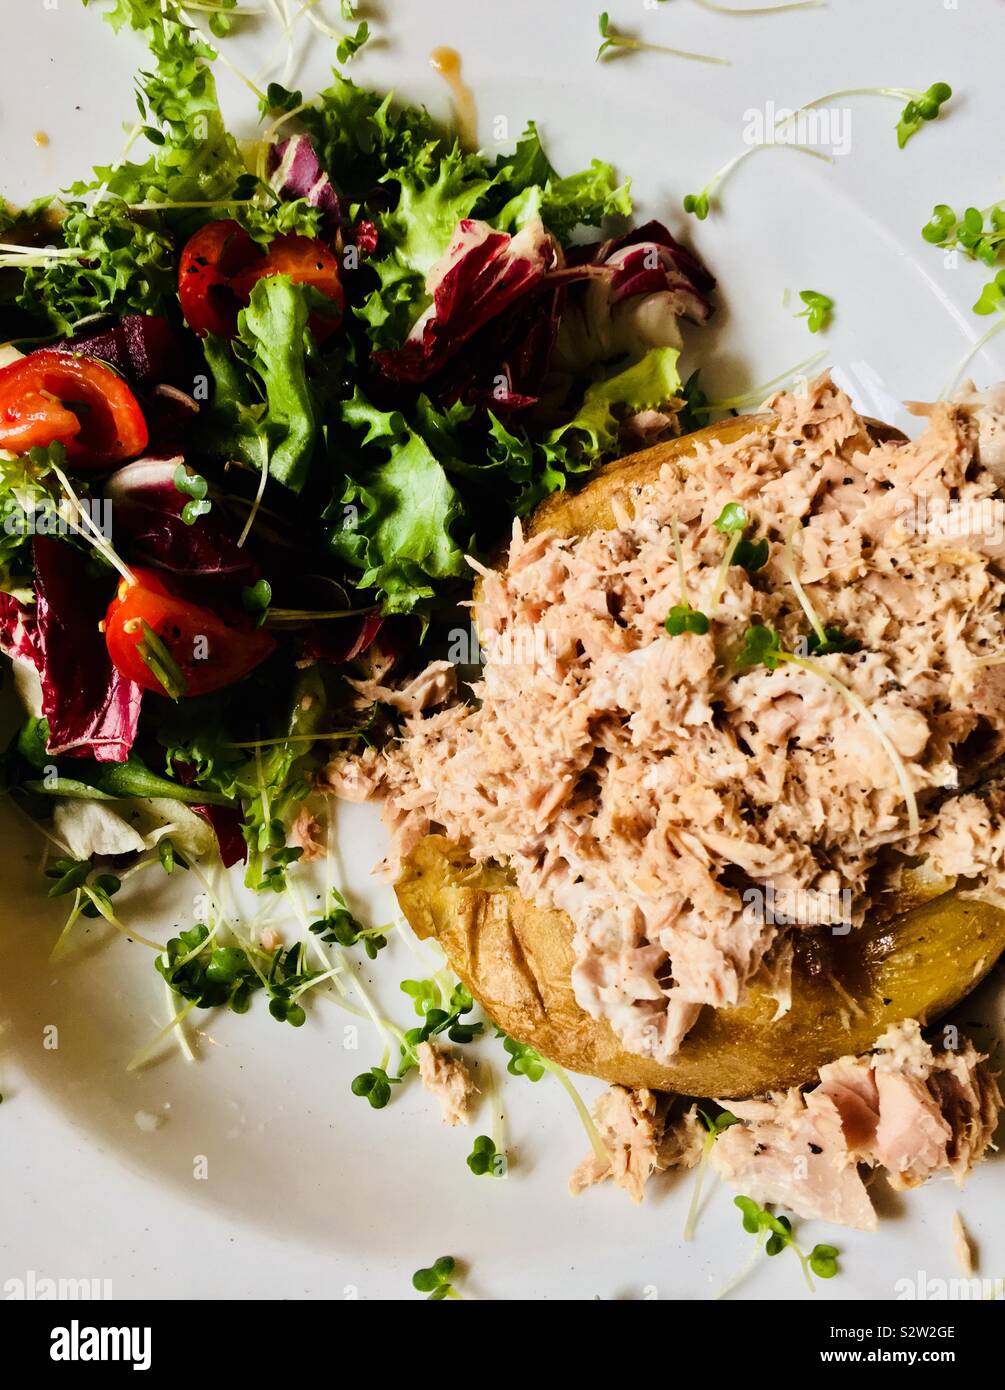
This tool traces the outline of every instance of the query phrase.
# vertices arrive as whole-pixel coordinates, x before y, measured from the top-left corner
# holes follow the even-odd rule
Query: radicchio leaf
[[[323,168],[309,136],[297,134],[269,147],[267,167],[270,185],[281,200],[292,201],[303,199],[321,212],[321,225],[326,236],[334,238],[341,228],[343,220],[339,197],[328,175]]]
[[[367,614],[357,620],[313,625],[302,633],[302,643],[304,654],[307,658],[331,664],[342,664],[354,660],[367,651],[376,639],[386,620],[378,613]]]
[[[414,383],[425,382],[444,366],[482,328],[520,300],[542,288],[547,273],[555,267],[558,255],[554,242],[539,220],[531,221],[513,237],[478,220],[466,218],[459,222],[448,250],[429,270],[425,287],[433,302],[416,322],[402,348],[375,353],[375,359],[385,375],[395,380]]]
[[[38,666],[36,613],[34,608],[25,605],[8,593],[0,593],[0,650],[9,657],[25,660]]]
[[[175,473],[184,460],[179,456],[169,459],[144,458],[130,463],[115,472],[106,482],[105,495],[111,502],[117,539],[126,541],[129,553],[137,559],[180,577],[221,580],[244,586],[255,582],[262,573],[247,549],[238,546],[216,508],[188,524],[181,515],[190,498],[175,486]]]
[[[79,757],[91,757],[100,762],[125,762],[136,736],[142,696],[141,687],[123,677],[111,662],[100,626],[110,599],[109,580],[89,574],[87,555],[67,543],[47,537],[35,536],[32,545],[36,576],[38,665],[42,688],[42,710],[49,723],[48,752]]]
[[[248,849],[242,830],[242,821],[240,813],[234,808],[195,804],[191,809],[209,823],[216,836],[221,860],[225,868],[229,868],[238,863],[246,862]]]
[[[525,296],[498,317],[492,320],[470,339],[463,352],[450,360],[443,369],[426,383],[425,391],[438,405],[445,406],[459,400],[468,405],[483,406],[503,420],[536,404],[549,367],[565,292],[560,286],[550,293]]]
[[[598,244],[575,248],[568,253],[569,264],[585,274],[580,283],[570,287],[558,338],[555,363],[560,369],[578,373],[627,353],[634,355],[653,347],[680,347],[679,318],[703,325],[714,311],[710,296],[716,281],[702,263],[673,237],[662,223],[653,220],[621,237]]]

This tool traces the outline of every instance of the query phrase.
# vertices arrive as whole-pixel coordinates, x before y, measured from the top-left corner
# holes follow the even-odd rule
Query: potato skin
[[[613,504],[617,497],[631,510],[632,495],[657,479],[664,464],[676,465],[697,451],[701,444],[727,444],[769,427],[774,418],[767,414],[740,416],[654,446],[648,449],[608,463],[579,491],[554,493],[539,505],[533,513],[526,528],[528,536],[550,531],[564,538],[612,528],[617,524]]]
[[[887,1027],[909,1017],[928,1023],[955,1005],[983,978],[1005,947],[1005,911],[945,893],[841,937],[811,927],[796,934],[791,1011],[775,1023],[776,1000],[755,983],[743,1008],[705,1010],[668,1065],[626,1052],[606,1021],[592,1019],[576,1003],[571,984],[573,924],[563,912],[537,908],[523,899],[501,867],[472,865],[465,852],[441,836],[428,836],[415,848],[395,889],[401,910],[419,937],[437,939],[456,972],[498,1027],[569,1069],[632,1087],[644,1086],[698,1097],[742,1098],[809,1082],[823,1065],[842,1055],[866,1051]]]
[[[742,1009],[705,1010],[669,1065],[626,1052],[607,1022],[590,1018],[575,1001],[571,983],[573,922],[562,912],[537,908],[523,899],[502,867],[473,865],[464,851],[440,836],[427,836],[413,852],[395,889],[403,913],[418,935],[437,939],[461,979],[501,1029],[567,1068],[619,1083],[696,1096],[739,1098],[809,1082],[829,1060],[868,1049],[886,1028],[908,1017],[929,1023],[960,1001],[989,971],[1005,947],[1005,911],[944,892],[930,901],[904,900],[892,911],[843,938],[809,928],[795,935],[792,1010],[775,1022],[776,999],[754,984]],[[524,529],[532,535],[548,529],[563,538],[615,526],[615,498],[631,511],[634,497],[657,478],[663,465],[685,461],[699,443],[729,443],[773,424],[771,415],[735,418],[607,465],[578,493],[557,493],[539,506]],[[870,431],[878,440],[904,437],[889,427],[869,421]]]

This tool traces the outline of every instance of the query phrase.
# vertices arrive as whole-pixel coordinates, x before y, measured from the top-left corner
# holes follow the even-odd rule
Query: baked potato
[[[563,912],[536,908],[521,896],[502,867],[472,864],[464,851],[440,836],[427,836],[410,855],[395,891],[402,911],[418,936],[438,941],[455,971],[498,1027],[569,1069],[619,1083],[697,1096],[744,1097],[807,1082],[822,1065],[841,1055],[865,1051],[887,1027],[909,1017],[927,1023],[950,1009],[982,979],[1005,947],[1005,911],[946,892],[843,937],[809,928],[795,935],[791,1010],[776,1021],[777,1001],[764,985],[752,984],[743,1008],[705,1010],[669,1065],[624,1051],[607,1021],[591,1019],[576,1003],[571,983],[573,925]]]
[[[807,1082],[830,1060],[868,1049],[887,1027],[909,1017],[928,1024],[959,1002],[983,978],[1005,948],[1005,911],[955,894],[951,880],[925,886],[921,880],[859,930],[842,937],[820,928],[795,933],[791,1009],[777,1020],[777,1001],[766,986],[753,982],[743,1007],[704,1011],[668,1065],[625,1051],[607,1021],[591,1019],[576,1003],[571,982],[573,924],[563,912],[535,907],[521,896],[504,866],[472,863],[464,850],[438,835],[428,835],[409,856],[395,890],[401,910],[419,937],[437,939],[458,975],[497,1026],[563,1066],[613,1082],[697,1096],[744,1097]],[[700,440],[729,442],[756,428],[770,428],[771,416],[729,421],[608,465],[578,493],[556,494],[539,507],[529,523],[530,534],[547,529],[565,537],[614,526],[614,497],[628,501],[667,465],[685,458]],[[876,425],[876,437],[891,437],[895,432]]]

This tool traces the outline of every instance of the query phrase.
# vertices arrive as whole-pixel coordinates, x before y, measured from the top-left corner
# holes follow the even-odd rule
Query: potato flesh
[[[705,1010],[668,1065],[625,1051],[607,1021],[591,1019],[576,1003],[571,984],[573,923],[563,912],[535,907],[522,898],[502,868],[472,865],[465,852],[440,836],[427,836],[410,856],[395,890],[403,913],[419,936],[436,938],[466,985],[501,1029],[565,1067],[628,1086],[642,1086],[696,1096],[744,1097],[809,1082],[829,1060],[868,1049],[886,1028],[910,1017],[928,1024],[959,1002],[989,971],[1005,947],[1005,911],[946,892],[929,901],[917,890],[886,914],[843,938],[811,928],[795,933],[791,1010],[776,1021],[777,1001],[762,986],[752,985],[743,1008]],[[631,512],[633,500],[668,465],[675,466],[701,443],[728,443],[772,424],[769,415],[733,419],[609,465],[578,494],[557,494],[539,506],[528,526],[529,535],[549,530],[564,538],[615,526],[617,504]],[[876,424],[876,437],[894,437],[897,432]]]

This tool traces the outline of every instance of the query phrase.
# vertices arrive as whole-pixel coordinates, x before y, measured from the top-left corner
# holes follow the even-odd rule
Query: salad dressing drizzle
[[[461,57],[457,51],[449,47],[437,47],[431,51],[429,59],[430,65],[444,80],[450,90],[452,103],[454,108],[460,142],[465,149],[472,150],[477,149],[477,113],[474,95],[470,87],[461,79]]]

